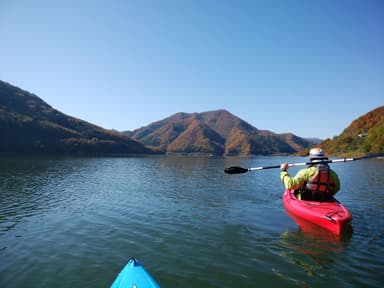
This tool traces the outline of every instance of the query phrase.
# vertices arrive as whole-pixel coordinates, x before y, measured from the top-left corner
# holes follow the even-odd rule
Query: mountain
[[[225,110],[218,110],[199,113],[177,113],[169,117],[133,131],[126,131],[125,134],[147,145],[156,147],[168,153],[197,153],[221,155],[251,155],[259,155],[290,154],[301,150],[310,146],[312,142],[289,133],[278,134],[265,130],[260,130]]]
[[[35,95],[0,80],[0,133],[1,137],[0,148],[0,155],[22,155],[35,154],[44,155],[48,154],[59,155],[101,155],[134,154],[150,154],[160,152],[149,148],[119,132],[107,130],[76,118],[64,114],[53,108],[41,99]]]
[[[322,142],[321,145],[325,150],[325,151],[331,155],[348,156],[356,156],[374,153],[384,153],[384,105],[369,112],[353,121],[340,135],[335,137],[332,139],[328,139]]]

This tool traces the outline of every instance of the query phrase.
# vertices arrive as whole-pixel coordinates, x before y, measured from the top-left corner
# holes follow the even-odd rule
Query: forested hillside
[[[330,154],[335,155],[349,155],[354,156],[359,155],[363,155],[371,153],[384,153],[384,105],[369,112],[353,121],[340,135],[335,137],[332,139],[327,139],[321,143],[322,147]]]
[[[126,134],[131,137],[148,145],[156,147],[168,153],[200,153],[220,155],[265,155],[290,154],[306,148],[310,146],[312,142],[291,133],[277,134],[270,131],[257,129],[245,121],[225,110],[216,110],[199,113],[177,113],[169,117],[133,131],[127,131]]]
[[[0,155],[29,155],[33,154],[44,155],[105,155],[155,153],[156,151],[151,149],[119,132],[107,130],[79,119],[64,114],[50,106],[40,98],[28,92],[0,80],[0,133],[1,137],[0,148]]]

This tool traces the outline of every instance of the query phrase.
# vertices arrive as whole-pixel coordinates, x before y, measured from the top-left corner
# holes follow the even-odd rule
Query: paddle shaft
[[[374,155],[370,155],[361,157],[353,158],[344,158],[331,160],[327,160],[312,162],[308,162],[294,163],[288,164],[288,167],[300,166],[313,165],[329,163],[336,163],[353,161],[370,158],[377,157],[378,155],[376,154]],[[254,171],[258,170],[271,169],[279,168],[282,166],[280,165],[274,165],[272,166],[265,166],[249,168],[235,167],[230,167],[225,169],[224,172],[228,174],[238,174],[245,173],[249,171]]]
[[[294,163],[288,164],[288,167],[303,166],[317,164],[333,163],[344,162],[359,160],[355,158],[344,158],[342,159],[328,160],[312,162],[308,162]],[[261,170],[266,169],[270,169],[279,168],[282,166],[280,165],[276,165],[272,166],[258,167],[248,168],[248,171]]]

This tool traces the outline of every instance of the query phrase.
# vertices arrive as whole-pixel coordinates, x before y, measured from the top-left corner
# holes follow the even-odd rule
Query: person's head
[[[329,158],[325,157],[324,152],[321,148],[311,148],[309,152],[309,158],[310,162],[314,162],[323,160],[327,160]]]

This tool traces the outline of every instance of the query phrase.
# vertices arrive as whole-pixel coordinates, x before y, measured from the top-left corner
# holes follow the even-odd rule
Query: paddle
[[[375,154],[371,154],[366,156],[353,158],[344,158],[331,160],[327,160],[312,162],[308,162],[296,163],[288,164],[288,167],[301,166],[317,164],[332,163],[336,163],[353,161],[370,158],[378,157],[383,155],[382,153],[378,154],[377,153]],[[251,171],[261,170],[268,169],[280,168],[280,165],[275,165],[273,166],[256,167],[250,168],[245,168],[236,166],[225,168],[224,172],[228,174],[240,174],[245,173]]]

